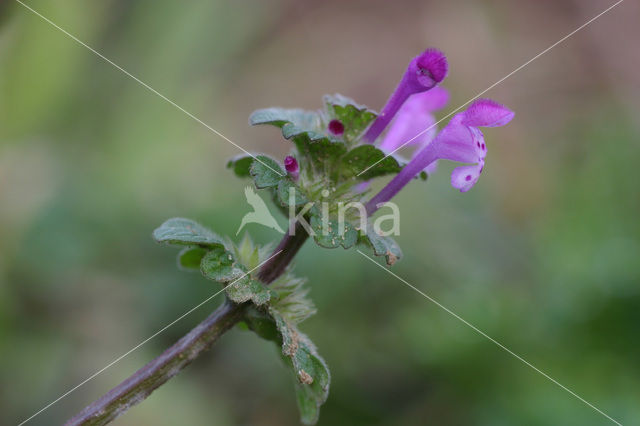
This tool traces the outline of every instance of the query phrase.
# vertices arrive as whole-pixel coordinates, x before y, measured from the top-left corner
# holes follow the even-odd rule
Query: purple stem
[[[258,274],[258,277],[263,283],[268,284],[272,282],[281,275],[300,249],[308,239],[309,235],[299,221],[296,223],[294,235],[287,233],[273,252],[283,251],[278,256],[273,257],[263,265]]]
[[[365,206],[368,216],[372,216],[379,207],[378,205],[386,202],[390,200],[406,185],[427,166],[437,160],[437,154],[431,145],[427,145],[377,194],[373,198],[369,200]]]
[[[365,142],[373,143],[384,130],[396,114],[403,104],[414,91],[410,89],[407,72],[405,74],[385,105],[381,112],[365,134],[363,138]]]

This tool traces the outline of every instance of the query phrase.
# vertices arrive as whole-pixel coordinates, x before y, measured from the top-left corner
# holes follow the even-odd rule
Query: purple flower
[[[491,100],[485,99],[479,99],[470,105],[466,111],[456,114],[451,120],[432,141],[414,155],[413,159],[375,196],[367,203],[366,208],[369,214],[375,212],[379,203],[388,201],[404,187],[413,177],[435,161],[440,159],[473,164],[456,168],[453,172],[451,178],[451,184],[462,192],[466,192],[473,187],[478,180],[483,169],[487,150],[483,135],[478,127],[496,127],[505,125],[514,117],[514,113],[507,108]]]
[[[411,95],[432,89],[446,77],[448,69],[448,64],[445,55],[437,49],[428,49],[413,59],[410,63],[400,82],[379,115],[364,135],[364,140],[373,143],[378,137],[394,117],[400,108]]]
[[[434,89],[413,95],[405,102],[396,115],[379,148],[388,154],[393,153],[404,145],[409,146],[417,146],[421,148],[425,146],[433,140],[437,133],[436,122],[433,112],[442,108],[447,104],[449,97],[447,90],[441,87],[435,87]],[[436,162],[428,166],[428,173],[435,171]]]
[[[299,166],[297,161],[294,157],[290,156],[286,156],[288,157],[285,157],[284,162],[285,168],[289,175],[295,180],[297,180],[299,175]]]

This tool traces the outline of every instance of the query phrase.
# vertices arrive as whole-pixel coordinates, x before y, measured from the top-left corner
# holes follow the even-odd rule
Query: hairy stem
[[[66,425],[105,425],[124,413],[130,408],[147,398],[153,391],[165,383],[213,345],[219,337],[241,320],[247,304],[237,305],[227,301],[217,309],[208,317],[161,355],[137,371],[127,379],[67,421]],[[295,235],[286,234],[274,252],[283,251],[263,265],[257,276],[267,285],[281,275],[309,236],[302,227],[296,226]]]

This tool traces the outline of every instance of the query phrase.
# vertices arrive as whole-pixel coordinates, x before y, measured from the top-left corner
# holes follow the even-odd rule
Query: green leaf
[[[240,154],[228,160],[227,164],[227,168],[231,168],[238,177],[250,177],[250,168],[254,160],[254,156],[246,154]]]
[[[256,245],[253,242],[247,233],[245,233],[242,240],[239,244],[235,246],[235,250],[236,259],[243,265],[247,268],[251,270],[255,268],[259,265],[260,261],[260,248]]]
[[[248,277],[243,277],[228,286],[226,290],[227,295],[233,302],[238,304],[250,301],[258,306],[266,304],[271,299],[271,293],[268,288],[264,286],[261,282],[251,279]]]
[[[266,311],[251,309],[247,310],[245,320],[249,328],[262,337],[275,342],[281,346],[283,359],[290,368],[295,378],[295,385],[296,397],[300,413],[301,422],[306,425],[312,425],[317,422],[321,405],[327,400],[330,383],[330,374],[327,364],[318,353],[316,348],[312,341],[291,322],[286,319],[275,307],[269,307]]]
[[[198,247],[185,247],[178,255],[178,267],[183,270],[190,271],[199,271],[202,258],[207,254],[208,250]]]
[[[308,199],[302,191],[291,179],[287,178],[288,179],[283,179],[279,182],[277,190],[278,199],[283,206],[288,206],[290,199],[290,195],[293,194],[293,205],[296,206],[302,205],[308,202]]]
[[[228,297],[235,303],[242,303],[250,301],[257,305],[262,305],[266,303],[270,300],[271,295],[268,289],[260,282],[251,278],[247,273],[245,267],[237,262],[232,254],[224,249],[214,248],[205,255],[201,263],[201,271],[206,278],[219,282],[227,286],[225,290]]]
[[[371,224],[368,225],[365,235],[360,239],[373,248],[373,251],[376,256],[385,256],[387,264],[391,266],[399,259],[402,257],[402,251],[396,242],[390,237],[386,236],[382,236],[376,233]]]
[[[254,125],[269,124],[281,128],[286,124],[293,124],[305,129],[319,129],[321,120],[318,113],[301,109],[268,108],[255,111],[251,114],[249,121],[250,125]]]
[[[340,170],[343,179],[347,179],[355,177],[360,180],[368,180],[385,175],[398,173],[401,169],[401,167],[397,160],[392,156],[385,157],[385,153],[371,144],[367,144],[358,146],[352,149],[342,158]],[[358,174],[365,170],[375,163],[375,165],[363,173],[358,176]]]
[[[331,119],[336,119],[341,121],[345,128],[343,137],[346,142],[350,143],[357,140],[360,136],[375,119],[377,115],[374,111],[370,110],[365,106],[357,104],[354,100],[339,94],[333,95],[325,95],[324,100]]]
[[[281,128],[284,138],[293,141],[298,151],[308,163],[313,165],[317,172],[325,174],[333,163],[337,162],[340,156],[344,155],[347,150],[343,142],[326,134],[322,118],[317,112],[294,109],[271,108],[255,111],[250,118],[250,124],[270,124]]]
[[[327,400],[330,383],[330,373],[326,362],[320,357],[315,346],[310,339],[282,316],[277,310],[270,308],[269,313],[274,319],[282,340],[282,354],[292,368],[296,381],[296,396],[301,417],[301,423],[311,425],[317,423],[321,405]]]
[[[286,175],[276,160],[264,155],[258,155],[250,167],[250,173],[254,180],[256,187],[261,189],[271,187],[276,187],[281,179],[285,177]]]
[[[338,139],[328,136],[321,125],[321,121],[318,115],[317,119],[295,122],[289,122],[282,126],[282,132],[285,139],[293,140],[299,153],[321,173],[326,173],[328,169],[332,165],[343,155],[347,152],[345,144]]]
[[[224,247],[224,241],[216,234],[194,221],[189,219],[181,218],[172,218],[165,222],[153,232],[153,236],[156,241],[160,243],[164,243],[176,245],[196,245],[202,247]]]
[[[310,225],[315,234],[314,239],[319,246],[326,248],[334,248],[341,246],[346,249],[347,249],[355,245],[358,240],[358,232],[351,223],[345,221],[343,229],[341,229],[337,220],[328,218],[326,229],[323,229],[323,221],[321,215],[312,215],[309,222]]]
[[[222,283],[226,283],[242,277],[246,272],[244,266],[235,261],[234,256],[224,248],[216,247],[207,253],[201,261],[201,271],[206,278]]]
[[[335,166],[341,156],[347,152],[347,148],[343,142],[324,136],[320,138],[317,137],[318,134],[313,132],[301,132],[292,137],[297,149],[299,153],[305,157],[308,162],[314,166],[317,171],[332,177],[331,169]]]

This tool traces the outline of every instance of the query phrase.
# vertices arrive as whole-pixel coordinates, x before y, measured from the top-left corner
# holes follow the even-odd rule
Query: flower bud
[[[344,129],[344,125],[340,120],[334,119],[329,122],[328,127],[329,132],[333,135],[337,136],[341,136],[344,132],[345,128]]]
[[[412,86],[414,93],[416,93],[431,89],[437,84],[444,80],[448,72],[448,63],[444,54],[440,51],[436,49],[428,49],[420,55],[414,58],[409,65],[406,75],[408,84]]]
[[[297,161],[294,157],[290,156],[287,156],[284,160],[284,162],[285,168],[289,175],[295,180],[297,180],[299,175],[299,166]]]
[[[411,95],[432,89],[446,77],[448,70],[448,63],[444,54],[440,51],[436,49],[428,49],[424,52],[411,60],[399,84],[376,119],[366,132],[364,139],[372,144],[392,120],[400,108]]]

